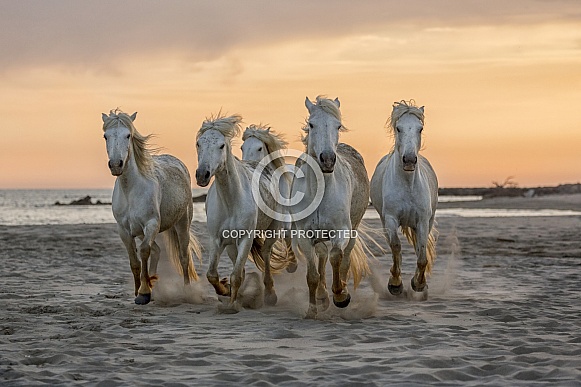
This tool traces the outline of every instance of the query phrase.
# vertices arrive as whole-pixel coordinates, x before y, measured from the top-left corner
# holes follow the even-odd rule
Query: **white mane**
[[[201,127],[198,132],[196,139],[199,139],[202,134],[209,130],[216,130],[222,134],[226,138],[231,142],[233,138],[239,136],[242,129],[241,127],[242,117],[239,115],[233,115],[226,117],[218,113],[218,115],[209,117],[203,122]]]
[[[243,134],[242,139],[244,141],[251,137],[255,137],[256,138],[265,144],[268,153],[287,148],[288,142],[284,140],[283,136],[279,134],[268,126],[260,124],[261,125],[251,125],[247,127]]]

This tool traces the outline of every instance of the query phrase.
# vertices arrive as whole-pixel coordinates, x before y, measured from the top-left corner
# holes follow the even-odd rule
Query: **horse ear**
[[[266,133],[269,133],[271,128],[272,127],[268,127],[267,129],[266,127]]]
[[[136,119],[137,113],[138,112],[134,112],[130,117],[132,122]]]
[[[340,102],[337,96],[334,101],[338,109],[340,106]]]
[[[108,118],[108,116],[104,113],[102,113],[102,119],[104,123],[105,123]]]
[[[309,112],[311,112],[313,107],[314,107],[314,104],[309,100],[308,95],[305,100],[305,105]]]
[[[421,106],[419,109],[420,109],[423,115],[424,112],[424,106]]]

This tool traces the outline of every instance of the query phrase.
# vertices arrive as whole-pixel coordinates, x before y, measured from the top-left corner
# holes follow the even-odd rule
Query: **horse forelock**
[[[256,138],[265,144],[268,154],[279,150],[286,149],[288,142],[284,140],[283,136],[275,131],[270,129],[271,128],[266,125],[259,124],[261,125],[251,125],[247,127],[243,134],[242,139],[244,141],[251,137],[255,137]]]
[[[395,134],[395,128],[399,119],[405,114],[409,114],[413,115],[418,118],[423,126],[424,122],[424,112],[416,105],[414,99],[408,101],[402,100],[398,102],[394,102],[392,112],[390,118],[388,119],[387,126],[389,131],[392,135]]]
[[[241,126],[242,118],[240,115],[222,116],[220,112],[215,116],[211,116],[205,119],[202,125],[197,134],[196,140],[198,139],[206,132],[210,130],[216,130],[226,138],[231,145],[231,143],[233,138],[238,137],[242,129]]]

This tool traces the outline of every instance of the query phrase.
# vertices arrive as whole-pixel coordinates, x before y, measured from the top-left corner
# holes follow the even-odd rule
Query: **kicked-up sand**
[[[187,287],[162,258],[153,302],[143,307],[133,304],[132,277],[126,253],[113,224],[61,226],[0,226],[0,385],[204,385],[336,385],[531,385],[535,384],[580,385],[581,377],[581,216],[468,218],[453,216],[439,218],[438,256],[429,285],[428,300],[412,292],[409,283],[415,269],[415,257],[410,246],[405,245],[403,267],[405,294],[397,298],[386,293],[391,255],[386,253],[372,263],[373,272],[352,295],[352,303],[344,310],[332,305],[315,320],[304,320],[308,302],[304,264],[293,274],[284,273],[274,277],[279,303],[273,307],[262,306],[261,276],[249,265],[242,297],[247,308],[236,314],[227,314],[205,278],[205,264],[196,263],[201,280]],[[491,199],[478,202],[479,207],[492,209],[507,208],[581,210],[581,194],[540,198]],[[222,256],[220,275],[230,275],[231,263],[226,255]],[[193,224],[202,243],[208,243],[204,223]],[[381,229],[379,220],[368,221],[372,228]],[[442,207],[468,206],[462,202]]]

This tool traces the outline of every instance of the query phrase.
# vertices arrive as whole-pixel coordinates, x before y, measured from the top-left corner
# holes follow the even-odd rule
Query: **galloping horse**
[[[278,239],[275,234],[280,224],[260,211],[253,197],[252,176],[258,163],[241,161],[232,154],[232,139],[240,134],[241,128],[240,123],[242,118],[237,115],[225,117],[219,115],[205,120],[197,134],[198,169],[196,171],[196,179],[199,186],[206,187],[213,176],[215,179],[208,192],[206,202],[207,224],[210,239],[209,254],[210,260],[207,277],[218,295],[230,297],[230,307],[237,311],[240,307],[237,297],[245,276],[244,267],[249,254],[259,269],[264,272],[265,300],[266,305],[274,305],[277,301],[272,274],[286,268],[288,264],[286,251],[279,251],[273,247]],[[225,248],[234,266],[230,278],[230,284],[225,280],[220,281],[217,268],[220,255]],[[274,199],[269,191],[270,177],[269,173],[261,173],[258,188],[269,205],[274,208]],[[262,232],[266,235],[256,235]]]
[[[307,280],[309,291],[309,306],[306,317],[315,319],[317,312],[317,300],[321,301],[323,309],[329,308],[329,300],[325,277],[326,262],[329,255],[333,271],[333,301],[336,306],[342,308],[348,306],[351,297],[347,289],[348,271],[353,275],[355,288],[369,270],[367,259],[364,253],[362,241],[356,237],[356,231],[368,206],[369,196],[369,181],[362,156],[351,146],[338,142],[340,132],[347,130],[341,123],[340,103],[338,99],[332,100],[319,96],[313,104],[307,97],[305,103],[310,115],[304,128],[303,142],[306,147],[307,157],[316,160],[310,163],[300,159],[296,162],[302,173],[296,174],[292,184],[292,197],[301,193],[305,194],[300,206],[292,208],[293,226],[298,236],[293,238],[293,249],[304,254],[307,259]],[[305,217],[296,218],[296,214],[304,211],[309,204],[317,199],[321,201],[314,211]],[[318,171],[322,172],[322,179],[317,178]],[[318,257],[318,269],[315,258],[315,253]]]
[[[402,231],[410,243],[414,246],[417,257],[417,269],[411,281],[411,288],[418,293],[427,290],[426,276],[431,273],[431,269],[436,256],[435,248],[437,235],[434,222],[438,196],[438,183],[436,175],[428,160],[419,153],[424,122],[424,107],[416,107],[413,101],[402,101],[394,103],[388,125],[389,130],[395,137],[395,144],[391,152],[382,158],[378,164],[371,180],[371,201],[380,216],[385,230],[386,237],[392,251],[393,263],[387,289],[391,294],[398,295],[404,291],[401,276],[401,245],[397,228],[401,226]]]
[[[242,160],[259,162],[275,152],[282,151],[287,148],[287,143],[280,134],[277,133],[269,127],[264,125],[250,125],[244,132],[242,137],[243,143],[241,147],[242,153]],[[284,157],[273,157],[269,165],[275,172],[272,179],[275,199],[289,199],[291,180],[288,173],[284,173],[287,166],[284,161]],[[286,269],[291,273],[296,271],[297,267],[297,263],[291,247],[291,221],[282,224],[285,236],[285,241],[289,255],[289,265]],[[287,206],[280,206],[278,209],[290,217]]]
[[[161,249],[155,240],[158,233],[165,237],[167,252],[177,271],[183,274],[184,284],[189,284],[191,278],[197,281],[198,277],[193,264],[192,253],[201,258],[200,246],[190,230],[190,226],[193,215],[190,175],[185,165],[178,159],[170,155],[153,155],[148,143],[150,136],[142,136],[133,125],[137,112],[130,116],[116,108],[108,114],[102,113],[104,135],[109,159],[108,165],[113,176],[117,176],[112,197],[112,211],[117,222],[120,236],[127,250],[134,279],[136,304],[146,304],[150,302],[153,280],[157,279],[156,272]],[[135,237],[142,239],[137,250]],[[152,259],[148,268],[148,262],[150,255]],[[149,269],[153,275],[149,276]]]

